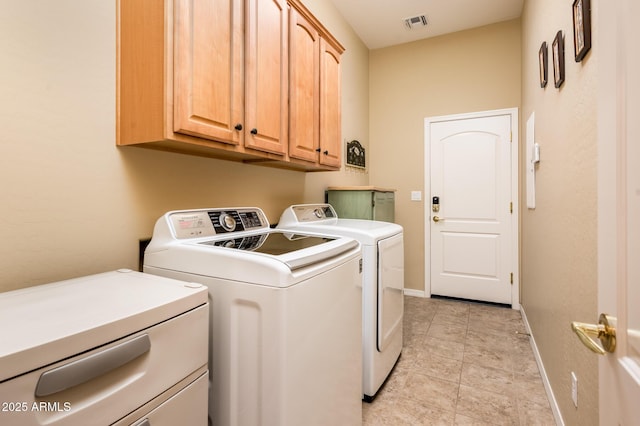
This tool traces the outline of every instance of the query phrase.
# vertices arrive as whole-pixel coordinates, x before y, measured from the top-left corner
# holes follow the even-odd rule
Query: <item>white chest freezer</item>
[[[0,295],[0,424],[16,426],[27,425],[168,425],[172,424],[207,425],[207,358],[208,314],[207,289],[203,286],[126,270],[121,270],[7,292]]]

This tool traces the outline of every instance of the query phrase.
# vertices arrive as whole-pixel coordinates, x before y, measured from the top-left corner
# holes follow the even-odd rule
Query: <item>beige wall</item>
[[[423,291],[425,280],[424,243],[425,238],[424,206],[430,195],[425,193],[424,176],[424,121],[425,117],[508,108],[520,106],[521,69],[521,30],[520,19],[396,46],[370,51],[370,86],[371,184],[396,189],[396,221],[405,227],[405,287]],[[415,190],[422,191],[423,202],[410,201],[410,193]]]
[[[0,18],[0,100],[0,155],[2,159],[0,199],[0,291],[4,291],[117,268],[138,268],[138,239],[150,237],[155,220],[167,210],[184,208],[255,205],[263,208],[271,221],[276,223],[282,210],[292,203],[322,200],[323,185],[331,181],[341,184],[366,183],[367,175],[343,171],[331,173],[307,174],[130,147],[116,148],[115,140],[115,3],[107,1],[62,0],[55,2],[10,2],[4,5]],[[335,10],[330,0],[315,0],[308,3],[347,49],[343,57],[343,133],[346,137],[367,139],[368,135],[368,51]]]
[[[584,348],[570,329],[570,321],[594,322],[597,318],[597,271],[596,210],[597,204],[596,94],[598,49],[595,45],[582,63],[575,63],[573,47],[571,1],[559,3],[554,0],[525,1],[522,19],[523,32],[522,128],[528,118],[535,111],[535,137],[541,148],[541,161],[536,173],[536,209],[528,210],[525,203],[525,190],[522,186],[521,225],[521,259],[522,307],[526,314],[565,422],[569,425],[598,424],[598,369],[596,356]],[[545,89],[540,88],[538,72],[538,50],[544,40],[550,47],[558,29],[565,33],[566,80],[559,91],[553,85],[553,68],[549,68],[549,83]],[[578,409],[572,404],[570,375],[573,370],[578,376]],[[594,36],[597,31],[597,1],[591,1]]]

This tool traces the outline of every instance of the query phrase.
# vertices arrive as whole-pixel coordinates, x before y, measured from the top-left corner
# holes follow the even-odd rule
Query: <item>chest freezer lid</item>
[[[183,313],[207,302],[208,291],[205,286],[126,270],[120,270],[12,291],[0,294],[0,383],[5,380],[118,339]]]

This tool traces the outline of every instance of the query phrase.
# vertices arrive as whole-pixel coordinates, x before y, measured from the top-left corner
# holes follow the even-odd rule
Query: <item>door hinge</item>
[[[513,212],[513,202],[510,202],[510,204],[509,208],[511,215]]]
[[[510,142],[512,142],[513,141],[512,136],[512,131],[510,131]]]
[[[511,273],[510,274],[510,284],[513,285],[513,280],[514,276],[513,275],[515,274]]]

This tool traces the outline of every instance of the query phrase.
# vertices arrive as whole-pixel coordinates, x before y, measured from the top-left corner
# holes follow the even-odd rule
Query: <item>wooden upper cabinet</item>
[[[245,122],[248,133],[245,146],[264,151],[280,154],[285,154],[288,135],[288,8],[285,0],[248,0],[247,4],[246,17],[246,50],[245,87],[246,91],[245,106]]]
[[[321,153],[319,162],[323,165],[334,167],[340,167],[342,155],[341,128],[341,90],[340,56],[341,52],[325,40],[321,38],[320,43],[320,96],[320,147]]]
[[[117,145],[124,145],[150,142],[165,139],[165,108],[164,13],[163,3],[121,0],[117,3],[117,42],[116,127]]]
[[[334,170],[340,168],[340,55],[344,49],[298,0],[117,0],[117,145],[138,145],[186,153],[302,170]]]
[[[314,162],[318,162],[319,144],[319,80],[320,42],[318,30],[301,14],[292,7],[290,17],[290,95],[289,152],[289,157]]]
[[[285,0],[251,0],[244,2],[229,0],[175,0],[174,27],[174,131],[199,136],[233,144],[241,144],[246,148],[282,155],[286,152],[288,124],[288,45],[287,30],[288,14]]]
[[[313,162],[317,170],[335,170],[340,168],[342,159],[341,124],[340,57],[344,49],[310,13],[303,5],[296,1],[290,0],[291,5],[290,16],[290,50],[289,54],[290,82],[289,155],[291,159]]]
[[[232,1],[208,0],[193,1],[185,0],[175,0],[174,7],[173,97],[174,101],[173,116],[173,131],[237,145],[242,144],[244,132],[240,131],[244,122],[243,57],[242,11],[240,2]]]

